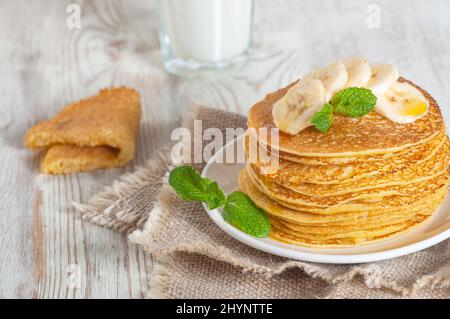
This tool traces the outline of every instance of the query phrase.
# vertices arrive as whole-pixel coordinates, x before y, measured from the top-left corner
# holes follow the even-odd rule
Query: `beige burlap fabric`
[[[129,240],[142,246],[146,252],[154,256],[156,264],[149,277],[149,297],[174,298],[396,298],[409,297],[450,298],[450,241],[446,241],[429,249],[406,256],[381,262],[353,265],[338,265],[318,264],[291,260],[264,253],[240,243],[225,233],[214,224],[200,204],[181,200],[167,185],[167,172],[171,167],[170,148],[163,150],[144,167],[126,176],[94,197],[87,205],[77,205],[83,218],[97,224],[129,235]],[[196,108],[184,118],[183,126],[191,128],[194,119],[202,120],[203,128],[216,127],[223,131],[228,127],[245,127],[246,121],[243,116],[205,108]],[[199,170],[204,164],[196,164]]]

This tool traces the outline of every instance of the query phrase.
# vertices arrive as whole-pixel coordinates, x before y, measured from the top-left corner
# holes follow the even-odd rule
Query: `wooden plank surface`
[[[254,57],[245,69],[199,78],[186,79],[168,75],[163,71],[157,34],[156,14],[153,10],[154,2],[147,0],[63,1],[59,0],[33,1],[2,0],[0,15],[0,298],[142,298],[147,290],[146,269],[152,269],[152,260],[139,249],[114,232],[84,223],[74,216],[72,202],[85,202],[97,191],[137,165],[142,165],[168,138],[183,109],[193,101],[245,114],[250,106],[267,93],[297,78],[312,68],[346,56],[367,56],[369,60],[395,63],[403,75],[428,89],[441,104],[445,117],[449,117],[450,83],[450,21],[446,15],[450,10],[450,2],[445,0],[421,1],[377,1],[380,11],[380,28],[371,28],[367,26],[372,1],[350,0],[282,1],[256,0],[254,27]],[[50,117],[65,104],[95,93],[98,89],[114,85],[128,85],[142,92],[143,120],[135,160],[124,168],[58,177],[38,174],[40,156],[23,148],[23,137],[27,129],[36,122]],[[81,9],[81,29],[71,29],[66,26],[67,6],[73,3],[79,4]]]

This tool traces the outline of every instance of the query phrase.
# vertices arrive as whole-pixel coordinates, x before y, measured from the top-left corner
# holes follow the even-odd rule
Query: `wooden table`
[[[445,0],[423,1],[377,1],[378,6],[368,6],[372,1],[351,0],[343,1],[256,0],[254,27],[254,57],[246,68],[237,72],[227,72],[208,77],[187,79],[167,75],[162,67],[152,0],[106,1],[63,1],[59,0],[33,1],[2,0],[0,17],[0,298],[142,298],[147,288],[146,269],[152,269],[152,259],[136,246],[128,244],[123,236],[81,221],[75,217],[72,202],[85,202],[97,191],[137,165],[143,165],[163,143],[167,142],[183,109],[193,101],[242,113],[265,94],[297,78],[312,68],[346,56],[367,56],[369,60],[395,63],[402,75],[427,88],[442,105],[445,116],[449,117],[450,81],[450,2]],[[143,120],[135,160],[124,168],[64,176],[51,176],[39,174],[40,155],[23,148],[23,138],[26,130],[36,122],[50,117],[65,104],[93,94],[99,89],[114,85],[128,85],[142,92]],[[81,9],[81,29],[67,28],[67,6],[77,2]],[[379,28],[372,18],[378,9],[381,17]]]

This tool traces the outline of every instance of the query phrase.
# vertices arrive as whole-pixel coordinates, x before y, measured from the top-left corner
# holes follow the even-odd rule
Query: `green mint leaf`
[[[355,118],[363,116],[367,114],[373,110],[377,99],[375,95],[369,89],[363,88],[351,87],[342,90],[339,92],[332,98],[331,103],[334,109],[334,112],[347,116]]]
[[[169,184],[181,198],[185,200],[206,202],[210,210],[221,206],[225,204],[225,195],[216,182],[206,178],[202,178],[197,170],[190,166],[181,166],[172,170],[169,175]]]
[[[224,213],[223,216],[226,221],[235,227],[248,234],[260,238],[266,237],[270,234],[271,226],[268,217],[262,209],[257,207],[249,197],[243,192],[236,191],[228,195],[224,209]]]
[[[326,103],[322,108],[322,109],[314,114],[311,120],[311,122],[315,127],[318,130],[322,132],[327,132],[330,128],[332,124],[333,120],[333,110],[332,106],[328,103]]]
[[[172,170],[169,175],[169,183],[178,195],[185,200],[207,202],[209,209],[213,209],[225,205],[223,216],[227,222],[244,232],[256,237],[267,237],[271,229],[271,226],[268,217],[262,209],[257,207],[247,195],[241,192],[233,192],[226,197],[216,182],[206,178],[202,178],[197,170],[190,166],[181,166]]]

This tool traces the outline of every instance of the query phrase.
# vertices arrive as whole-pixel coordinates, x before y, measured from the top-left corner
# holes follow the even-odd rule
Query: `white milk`
[[[229,60],[246,52],[250,44],[252,12],[252,0],[162,0],[160,10],[163,31],[170,42],[170,50],[172,55],[179,59],[202,63],[211,63]]]

